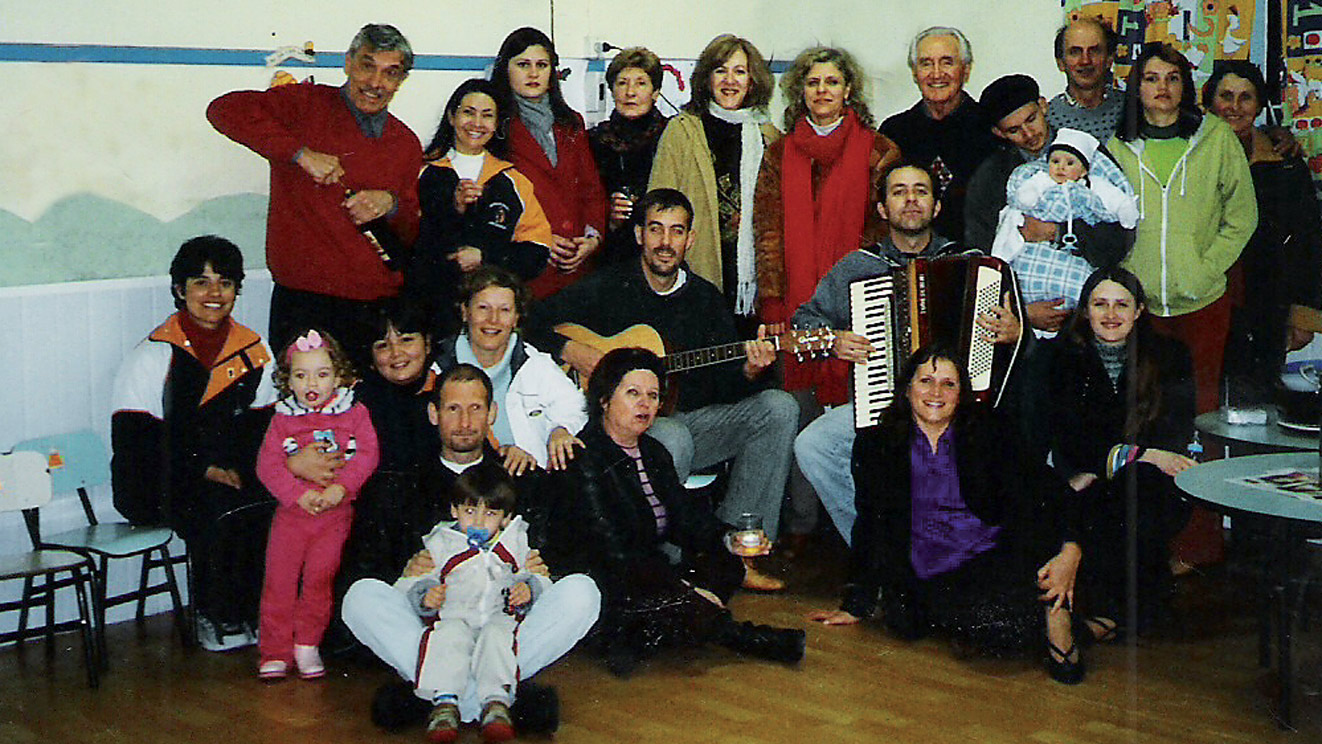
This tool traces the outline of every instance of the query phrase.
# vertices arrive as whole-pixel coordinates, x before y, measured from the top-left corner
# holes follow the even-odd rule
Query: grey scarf
[[[544,94],[534,99],[530,99],[514,95],[520,119],[547,156],[552,168],[557,165],[558,155],[552,127],[555,121],[548,94]]]

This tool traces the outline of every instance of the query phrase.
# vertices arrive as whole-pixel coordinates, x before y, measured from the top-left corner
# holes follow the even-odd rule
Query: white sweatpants
[[[596,585],[587,575],[575,574],[560,579],[538,598],[517,630],[517,666],[520,679],[529,678],[568,652],[590,629],[599,615],[601,597]],[[352,585],[342,601],[342,618],[353,634],[404,679],[416,683],[422,636],[427,627],[404,595],[385,582],[374,579],[362,579]],[[466,721],[478,719],[483,700],[478,697],[476,687],[469,685],[460,700],[460,716]],[[424,693],[429,701],[431,693]]]

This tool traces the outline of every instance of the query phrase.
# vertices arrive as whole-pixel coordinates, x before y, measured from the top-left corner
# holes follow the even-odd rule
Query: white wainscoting
[[[167,276],[0,288],[0,451],[7,451],[18,441],[91,427],[99,433],[109,449],[110,399],[114,377],[124,355],[174,310]],[[248,271],[233,317],[265,336],[272,283],[268,270]],[[75,494],[57,494],[52,504],[42,510],[42,532],[52,533],[78,526],[85,522]],[[0,553],[20,553],[31,546],[20,514],[0,514]],[[137,586],[137,561],[112,563],[110,594]],[[99,519],[121,520],[113,508],[110,487],[97,488],[91,497]],[[0,601],[18,598],[22,590],[19,581],[0,585]],[[133,605],[114,607],[107,620],[111,622],[132,617]],[[149,612],[168,610],[169,598],[162,595],[148,601]],[[17,612],[0,616],[0,632],[16,628]],[[61,617],[77,616],[71,600],[56,607]]]

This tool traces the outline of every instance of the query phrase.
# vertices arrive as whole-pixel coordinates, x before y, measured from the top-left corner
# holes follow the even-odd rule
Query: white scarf
[[[708,112],[718,120],[741,125],[741,147],[739,172],[740,184],[740,219],[736,247],[736,265],[737,285],[735,314],[743,316],[752,315],[757,292],[752,219],[755,188],[764,150],[764,145],[760,125],[769,122],[769,116],[761,109],[747,108],[731,111],[722,108],[713,101],[708,104]]]

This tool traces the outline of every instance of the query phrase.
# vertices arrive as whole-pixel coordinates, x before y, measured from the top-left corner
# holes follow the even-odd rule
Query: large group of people
[[[760,558],[781,545],[800,555],[822,509],[850,551],[843,605],[806,616],[831,627],[877,616],[901,640],[939,632],[990,654],[1039,650],[1052,679],[1073,685],[1086,677],[1081,642],[1109,642],[1153,627],[1170,595],[1173,541],[1191,519],[1172,477],[1189,466],[1194,414],[1215,407],[1224,373],[1260,378],[1310,338],[1322,318],[1322,227],[1307,170],[1289,140],[1254,126],[1267,97],[1260,71],[1248,63],[1220,64],[1198,98],[1188,60],[1165,43],[1144,44],[1123,90],[1113,83],[1116,35],[1096,18],[1068,22],[1053,40],[1066,91],[1048,101],[1030,76],[1005,75],[971,96],[972,45],[957,28],[932,26],[913,37],[907,60],[921,100],[876,126],[860,64],[847,50],[816,46],[799,53],[782,78],[784,133],[767,112],[775,81],[763,55],[747,38],[719,35],[698,55],[686,106],[669,120],[657,109],[662,63],[646,48],[623,49],[605,71],[615,110],[590,132],[562,95],[555,42],[536,28],[518,28],[501,44],[489,77],[457,86],[427,148],[387,109],[415,59],[408,41],[391,25],[365,25],[346,52],[342,87],[307,83],[223,94],[206,111],[215,129],[267,159],[272,173],[266,257],[274,282],[268,341],[230,318],[244,278],[240,249],[216,235],[186,241],[169,269],[176,311],[128,355],[116,380],[112,423],[115,506],[132,522],[172,525],[190,547],[199,640],[210,651],[257,644],[262,680],[323,675],[322,642],[361,643],[404,679],[380,691],[372,711],[382,725],[424,720],[430,742],[455,741],[463,721],[477,721],[487,742],[536,728],[523,700],[547,698],[529,678],[585,639],[621,677],[667,647],[712,643],[761,659],[795,663],[805,655],[805,631],[735,622],[728,603],[737,591],[786,588]],[[991,349],[991,381],[976,399],[964,340],[945,330],[884,349],[851,324],[851,284],[947,261],[990,264],[1003,288],[964,323]],[[893,401],[871,421],[858,420],[848,370],[894,356]],[[691,473],[724,468],[715,502],[684,488]],[[777,356],[812,336],[826,358]],[[734,532],[751,515],[764,534]]]

